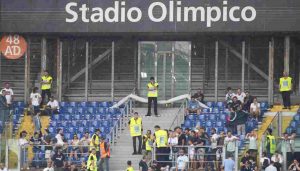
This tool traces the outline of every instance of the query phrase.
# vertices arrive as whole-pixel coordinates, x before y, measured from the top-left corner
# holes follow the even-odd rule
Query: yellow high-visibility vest
[[[128,167],[126,171],[134,171],[133,167]]]
[[[144,139],[147,139],[145,143],[144,141],[145,144],[145,147],[146,151],[152,151],[152,142],[151,138],[148,138],[147,135],[145,135],[143,136],[147,138]]]
[[[281,77],[280,80],[280,92],[289,91],[291,91],[292,87],[291,88],[292,84],[292,79],[293,78],[289,77],[284,78],[286,77]]]
[[[268,140],[269,138],[270,152],[272,154],[274,154],[276,150],[276,145],[275,136],[271,135],[267,135]],[[267,144],[267,141],[266,142]]]
[[[41,89],[44,90],[51,89],[52,79],[52,77],[48,75],[46,78],[46,76],[42,76],[42,81],[46,81],[48,83],[42,83]]]
[[[140,118],[139,117],[136,121],[133,116],[130,120],[130,134],[133,138],[135,136],[141,136],[142,134],[142,130],[141,132],[142,126],[142,119]]]
[[[96,148],[96,151],[99,151],[100,149],[100,145],[99,147],[100,141],[100,139],[98,135],[94,134],[91,139],[90,144],[90,151],[92,148]],[[94,136],[96,136],[95,139],[95,143],[93,143]]]
[[[147,85],[149,89],[153,89],[152,90],[148,90],[148,97],[158,97],[158,90],[153,88],[157,88],[158,87],[158,83],[155,82],[153,85],[150,81],[150,83],[147,84],[149,85]]]
[[[166,131],[164,130],[159,130],[155,132],[156,144],[156,145],[158,148],[161,147],[167,147],[168,136]]]
[[[88,158],[87,163],[87,170],[92,171],[97,171],[97,159],[96,155],[95,155],[91,153]],[[93,159],[93,160],[90,159],[94,158]]]

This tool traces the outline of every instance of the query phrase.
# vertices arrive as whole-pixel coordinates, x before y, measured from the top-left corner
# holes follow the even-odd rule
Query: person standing
[[[130,119],[129,124],[130,134],[132,138],[133,142],[133,149],[134,151],[132,155],[141,154],[142,154],[142,123],[142,119],[139,117],[138,112],[134,112],[134,116]],[[138,152],[136,149],[136,139],[138,139],[139,143],[138,148]]]
[[[8,111],[9,107],[7,103],[7,101],[5,97],[5,95],[6,91],[4,90],[1,91],[0,100],[0,121],[4,122],[3,123],[4,126],[4,123],[8,121],[8,117],[9,115]]]
[[[159,116],[157,112],[157,104],[158,90],[158,86],[159,86],[157,82],[156,83],[153,76],[152,78],[151,76],[150,81],[147,85],[148,95],[148,112],[146,116],[151,116],[151,110],[152,102],[153,100],[154,112],[155,116]]]
[[[10,85],[7,81],[4,85],[4,88],[1,90],[5,90],[5,96],[7,103],[8,107],[9,105],[10,110],[12,110],[12,105],[14,97],[14,95],[13,91],[10,87]]]
[[[270,128],[267,129],[266,143],[266,147],[267,157],[270,158],[271,158],[271,156],[275,153],[276,147],[275,135],[274,137],[272,134],[272,129]]]
[[[45,98],[47,94],[48,98],[47,96],[48,100],[48,102],[51,96],[51,90],[52,80],[53,80],[51,76],[50,76],[48,71],[46,70],[45,69],[42,78],[41,76],[42,81],[41,82],[42,98],[41,104],[42,106],[45,102]]]
[[[160,126],[157,125],[153,128],[155,128],[155,134],[154,132],[156,146],[156,150],[157,154],[158,154],[156,158],[161,168],[165,166],[164,161],[168,161],[169,156],[164,154],[168,154],[168,135],[167,131],[161,129]]]
[[[235,161],[234,161],[232,156],[230,153],[227,158],[227,159],[224,160],[224,164],[223,165],[224,171],[234,171],[235,165]]]
[[[100,141],[100,133],[101,133],[100,129],[96,129],[94,134],[92,136],[90,142],[90,149],[91,149],[95,148],[96,150],[96,155],[97,159],[100,159],[100,145],[99,147]]]
[[[100,162],[100,171],[109,171],[109,164],[110,152],[110,148],[108,143],[106,141],[105,143],[105,138],[103,137],[101,137],[100,146],[101,157]],[[103,169],[103,164],[105,166],[104,168],[106,169]]]
[[[97,160],[96,153],[96,149],[93,147],[91,150],[91,152],[88,158],[87,163],[87,170],[90,171],[97,171]]]
[[[290,95],[292,90],[292,78],[290,77],[289,76],[287,72],[283,72],[283,77],[280,78],[279,89],[282,95],[283,103],[284,106],[283,109],[291,109]]]
[[[54,168],[55,171],[62,171],[64,170],[65,162],[65,156],[62,152],[61,149],[58,149],[52,157],[53,158],[51,158],[53,162]]]
[[[131,161],[127,161],[127,167],[126,171],[134,171],[133,167],[132,166],[132,162]]]

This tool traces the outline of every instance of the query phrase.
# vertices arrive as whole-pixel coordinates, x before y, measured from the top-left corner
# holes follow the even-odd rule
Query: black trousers
[[[148,97],[148,113],[146,114],[150,115],[151,114],[151,110],[152,100],[154,104],[154,114],[157,115],[158,114],[157,111],[157,97]]]
[[[47,90],[42,90],[42,96],[41,94],[42,98],[41,104],[42,106],[45,102],[45,98],[47,94],[48,100],[49,101],[50,96],[51,98],[51,90],[49,89],[45,89]]]
[[[133,149],[135,154],[137,152],[136,147],[136,140],[137,138],[139,142],[138,147],[138,153],[141,153],[142,149],[142,136],[134,136],[132,137],[133,141]]]
[[[292,92],[289,91],[285,91],[281,92],[282,94],[283,103],[284,107],[291,107],[290,97],[290,93]]]

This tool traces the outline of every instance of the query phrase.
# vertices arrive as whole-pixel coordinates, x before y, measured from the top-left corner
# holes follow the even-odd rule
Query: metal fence
[[[169,167],[171,170],[175,170],[178,165],[177,160],[180,155],[180,150],[184,151],[183,155],[187,156],[189,160],[186,163],[186,169],[199,169],[197,168],[210,169],[216,171],[221,169],[224,163],[224,160],[233,154],[232,158],[235,163],[235,171],[239,170],[238,169],[238,151],[239,153],[238,144],[237,140],[235,146],[235,151],[229,153],[226,149],[226,146],[218,146],[212,150],[211,146],[199,146],[201,145],[189,146],[185,145],[183,146],[175,145],[177,146],[166,147],[162,150],[154,146],[152,152],[152,162],[155,161],[161,166]]]

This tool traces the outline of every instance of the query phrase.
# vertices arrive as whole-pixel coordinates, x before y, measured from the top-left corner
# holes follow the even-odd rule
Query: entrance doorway
[[[190,89],[191,79],[191,42],[185,41],[153,41],[149,42],[143,41],[138,43],[138,74],[139,72],[138,81],[138,85],[140,96],[147,97],[147,84],[152,76],[159,83],[159,100],[166,100],[176,96],[189,93]]]

